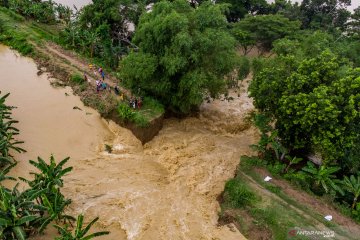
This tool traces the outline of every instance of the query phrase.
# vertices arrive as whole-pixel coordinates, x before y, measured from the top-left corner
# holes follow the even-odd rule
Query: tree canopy
[[[263,14],[267,13],[269,5],[268,4],[265,0],[219,0],[215,2],[220,4],[225,3],[230,5],[229,10],[226,14],[229,21],[232,22],[236,22],[243,18],[248,14]]]
[[[235,42],[232,36],[227,32],[227,22],[224,13],[225,9],[223,5],[213,4],[209,2],[203,3],[195,9],[190,6],[186,0],[178,0],[173,2],[164,1],[155,4],[152,11],[143,15],[140,20],[133,42],[139,47],[139,51],[132,51],[121,63],[121,71],[125,84],[132,89],[140,89],[145,93],[156,98],[173,111],[179,113],[188,113],[197,108],[202,102],[204,97],[208,95],[215,97],[224,90],[225,82],[223,76],[232,71],[236,61]]]
[[[320,28],[329,30],[331,28],[343,28],[350,16],[350,12],[345,8],[351,4],[351,0],[303,0],[300,7],[302,14],[303,24],[303,28],[311,28],[318,29]]]
[[[251,94],[255,99],[255,106],[259,109],[273,118],[276,123],[276,127],[283,142],[290,149],[305,149],[320,152],[326,161],[333,161],[343,158],[346,150],[352,151],[359,136],[359,132],[360,80],[360,69],[353,69],[340,58],[328,50],[324,50],[320,55],[301,60],[293,55],[281,55],[256,75],[250,87]]]
[[[300,29],[301,22],[297,21],[291,21],[287,18],[281,15],[271,15],[267,15],[249,16],[234,24],[233,25],[233,32],[238,41],[243,45],[254,43],[257,43],[259,48],[265,51],[271,50],[272,44],[275,40],[280,39],[288,35],[292,35]]]

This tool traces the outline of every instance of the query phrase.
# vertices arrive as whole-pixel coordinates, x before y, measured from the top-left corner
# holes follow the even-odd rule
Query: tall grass
[[[32,45],[27,41],[28,37],[27,35],[22,32],[17,30],[17,26],[15,25],[11,26],[6,20],[1,18],[1,15],[0,18],[0,42],[1,42],[7,45],[21,53],[23,55],[27,55],[32,54],[34,50]]]
[[[243,182],[242,183],[239,179],[235,178],[228,181],[225,185],[224,195],[223,196],[225,204],[231,207],[236,208],[243,208],[247,206],[252,206],[256,201],[257,203],[258,199],[254,192]]]

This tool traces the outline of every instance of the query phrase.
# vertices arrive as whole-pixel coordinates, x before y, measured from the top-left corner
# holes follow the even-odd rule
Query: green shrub
[[[238,80],[242,80],[247,77],[250,71],[250,61],[245,57],[240,57],[237,68],[238,74]]]
[[[224,200],[226,204],[228,204],[232,207],[237,208],[241,208],[252,205],[258,200],[257,197],[253,191],[246,185],[238,179],[230,179],[225,185],[224,196]]]
[[[25,18],[22,16],[9,9],[2,7],[0,7],[0,11],[4,12],[15,20],[19,22],[21,22],[25,21]]]
[[[125,121],[128,121],[132,119],[134,114],[134,113],[130,107],[125,103],[120,103],[118,106],[117,110],[118,114],[119,117]]]
[[[145,127],[149,126],[149,122],[148,118],[144,115],[144,112],[139,111],[135,111],[129,106],[125,103],[120,103],[117,109],[118,115],[122,120],[126,122],[126,121],[135,123],[136,126],[141,127]]]
[[[259,73],[260,73],[260,72],[265,65],[265,60],[261,58],[254,58],[252,61],[251,67],[252,65],[252,70],[254,74],[255,75]]]
[[[27,42],[26,37],[19,34],[15,32],[11,31],[7,31],[6,27],[2,27],[1,31],[0,32],[0,42],[1,42],[7,45],[21,53],[23,55],[28,55],[32,53],[34,49],[33,50],[33,46],[29,43]],[[1,26],[1,22],[0,24]]]
[[[132,119],[131,119],[137,126],[145,128],[146,127],[148,127],[150,122],[149,121],[144,115],[139,112],[133,112]]]
[[[71,79],[72,83],[79,85],[83,84],[85,80],[84,79],[80,74],[73,74],[72,76],[71,74]]]
[[[354,207],[356,208],[352,210],[352,215],[353,219],[355,219],[359,224],[360,222],[360,203],[357,203],[356,207]]]
[[[153,115],[163,114],[165,110],[164,111],[164,106],[158,101],[150,97],[144,97],[143,104],[143,109],[151,109],[151,111],[155,114]]]
[[[275,175],[280,176],[283,172],[286,167],[286,164],[279,162],[275,162],[275,163],[267,165],[267,168],[272,175]]]

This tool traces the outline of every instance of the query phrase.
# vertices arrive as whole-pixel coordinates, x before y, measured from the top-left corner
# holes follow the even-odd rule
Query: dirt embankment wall
[[[144,144],[148,142],[154,138],[159,132],[163,128],[164,115],[160,115],[159,117],[155,118],[151,121],[147,127],[141,127],[131,122],[125,121],[119,117],[115,108],[109,112],[105,111],[104,113],[100,111],[99,106],[93,101],[87,101],[89,98],[94,99],[95,91],[91,85],[87,86],[87,90],[81,89],[76,84],[72,83],[71,78],[72,74],[79,72],[78,69],[73,69],[65,64],[63,63],[58,63],[48,56],[40,52],[33,56],[33,57],[37,64],[39,70],[38,74],[45,72],[50,73],[52,78],[56,79],[56,83],[60,85],[66,85],[71,86],[75,94],[79,96],[85,105],[89,106],[99,111],[102,117],[106,119],[114,121],[115,123],[132,131],[133,134]],[[104,106],[109,104],[106,97],[99,97],[94,101],[104,102],[103,104]],[[110,93],[103,93],[106,94]]]

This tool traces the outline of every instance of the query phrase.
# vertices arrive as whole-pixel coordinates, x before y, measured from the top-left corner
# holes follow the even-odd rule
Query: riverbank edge
[[[78,85],[71,80],[73,76],[81,74],[79,70],[73,70],[76,68],[66,61],[62,61],[61,63],[54,61],[46,53],[46,49],[41,49],[35,41],[31,41],[31,35],[28,31],[24,34],[18,29],[22,29],[23,25],[31,21],[7,9],[1,8],[0,13],[7,16],[7,20],[10,20],[15,27],[14,31],[7,29],[6,25],[0,23],[0,43],[5,45],[18,52],[22,55],[33,59],[37,66],[39,75],[43,73],[49,73],[50,77],[56,79],[56,82],[51,83],[60,86],[68,86],[72,88],[74,95],[79,96],[84,105],[95,109],[101,116],[107,120],[111,120],[123,127],[128,129],[144,144],[155,137],[163,127],[164,113],[161,114],[152,118],[146,126],[139,126],[135,123],[121,118],[117,112],[117,103],[113,96],[108,93],[104,93],[105,97],[96,97],[92,90],[84,92],[92,87],[87,84]],[[44,41],[46,42],[50,41],[53,45],[57,43],[48,39],[36,36],[36,41],[40,42]],[[102,107],[110,104],[113,108],[109,111],[103,111]],[[94,98],[99,101],[103,101],[103,104],[98,104],[94,102]],[[52,34],[46,29],[40,29],[48,34]],[[36,27],[41,27],[38,23]],[[18,35],[13,34],[16,31]],[[57,47],[62,48],[61,46],[57,45]]]

